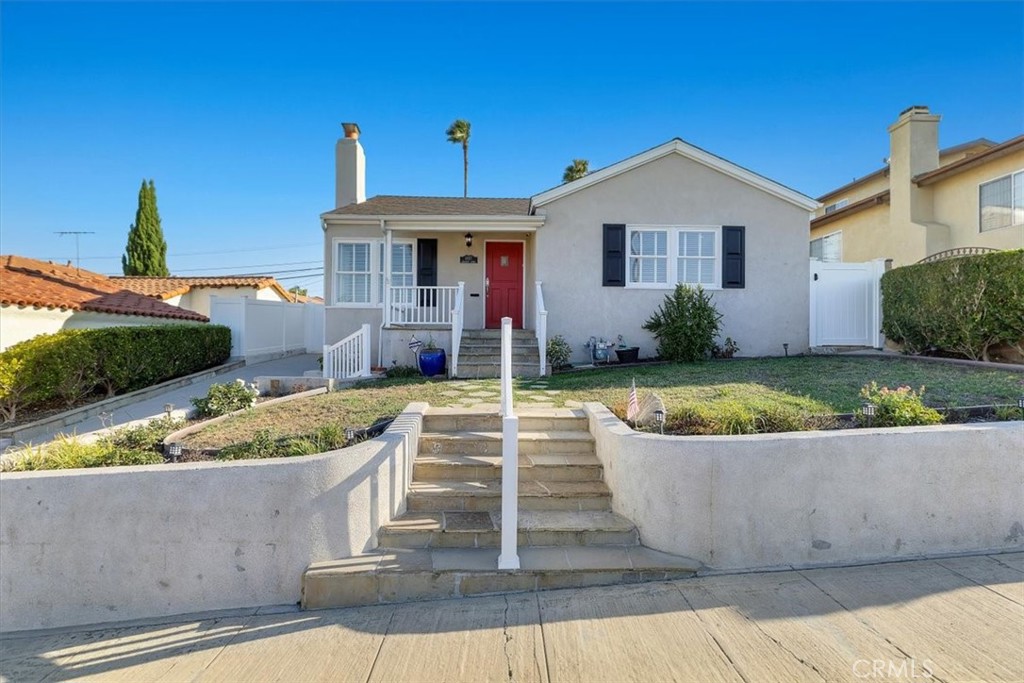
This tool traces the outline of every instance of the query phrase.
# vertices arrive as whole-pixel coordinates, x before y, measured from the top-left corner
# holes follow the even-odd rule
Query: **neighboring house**
[[[560,334],[570,343],[575,363],[590,358],[584,345],[592,336],[614,339],[620,334],[646,357],[655,355],[656,341],[641,326],[678,282],[704,286],[723,315],[721,336],[736,339],[744,355],[783,355],[785,343],[793,354],[808,348],[809,272],[806,238],[810,213],[819,204],[798,192],[677,139],[529,198],[365,197],[365,162],[357,124],[343,124],[346,136],[337,143],[336,208],[321,215],[325,249],[326,344],[334,344],[368,324],[372,327],[371,355],[375,365],[411,364],[414,356],[407,346],[413,336],[453,351],[452,331],[460,318],[465,330],[498,328],[502,317],[512,317],[514,327],[532,331],[546,324],[547,337]]]
[[[0,350],[38,335],[61,330],[118,326],[208,322],[207,317],[127,290],[116,279],[78,268],[11,255],[1,255],[0,260]]]
[[[983,138],[942,150],[938,146],[939,116],[931,114],[927,107],[915,106],[903,111],[890,129],[890,155],[888,165],[818,198],[822,205],[811,222],[810,256],[827,261],[862,262],[880,258],[891,259],[896,266],[907,265],[949,250],[1024,248],[1024,134],[999,144]]]
[[[110,278],[125,288],[134,292],[161,300],[171,305],[197,312],[205,316],[210,316],[210,297],[238,298],[243,297],[260,300],[294,302],[294,295],[288,292],[272,276],[258,275],[246,276],[162,277],[136,276],[118,276]]]

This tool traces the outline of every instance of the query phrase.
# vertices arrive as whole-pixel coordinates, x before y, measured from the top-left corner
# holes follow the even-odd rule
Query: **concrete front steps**
[[[304,575],[302,606],[308,609],[326,608],[510,592],[665,580],[693,576],[698,563],[643,547],[634,523],[611,510],[611,497],[582,411],[527,408],[520,413],[518,549],[521,569],[501,572],[496,568],[500,544],[502,468],[500,418],[493,413],[447,408],[431,408],[425,416],[405,514],[382,526],[378,533],[379,550],[362,556],[313,564]]]
[[[461,339],[458,361],[458,377],[463,378],[491,378],[500,376],[500,355],[501,347],[500,330],[465,330]],[[539,352],[535,333],[531,330],[512,330],[512,375],[534,377],[539,376]]]

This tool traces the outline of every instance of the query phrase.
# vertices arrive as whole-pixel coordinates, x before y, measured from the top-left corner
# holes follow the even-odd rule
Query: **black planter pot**
[[[634,363],[638,361],[639,347],[631,347],[627,348],[616,348],[615,352],[619,362],[622,363]]]

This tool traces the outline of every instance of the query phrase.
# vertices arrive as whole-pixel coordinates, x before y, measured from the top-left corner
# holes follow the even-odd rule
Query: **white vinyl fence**
[[[810,272],[810,347],[833,346],[862,346],[880,348],[885,344],[881,332],[882,315],[880,289],[880,280],[886,269],[886,259],[881,259],[863,263],[822,262],[812,258]]]
[[[319,353],[322,349],[324,332],[324,308],[322,304],[303,304],[258,300],[245,297],[237,298],[211,297],[210,310],[211,323],[228,326],[232,333],[232,357],[250,359],[291,352]]]

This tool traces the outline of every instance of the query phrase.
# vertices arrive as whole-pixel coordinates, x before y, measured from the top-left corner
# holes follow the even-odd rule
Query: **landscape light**
[[[355,437],[355,430],[350,427],[345,427],[345,438],[347,443],[351,443]]]
[[[1024,396],[1022,396],[1018,398],[1017,403],[1018,409],[1019,407],[1022,412],[1022,419],[1024,419]]]
[[[862,406],[862,411],[863,415],[867,418],[868,426],[871,426],[872,419],[875,415],[876,411],[876,406],[871,402],[865,402]]]
[[[656,409],[654,412],[654,416],[656,421],[659,425],[660,432],[664,435],[664,426],[666,418],[665,411],[661,409]]]
[[[180,442],[173,442],[175,443],[168,444],[167,451],[170,458],[172,462],[177,462],[182,454],[182,446]]]
[[[175,407],[173,403],[166,403],[164,406],[164,412],[169,420],[173,411]]]

